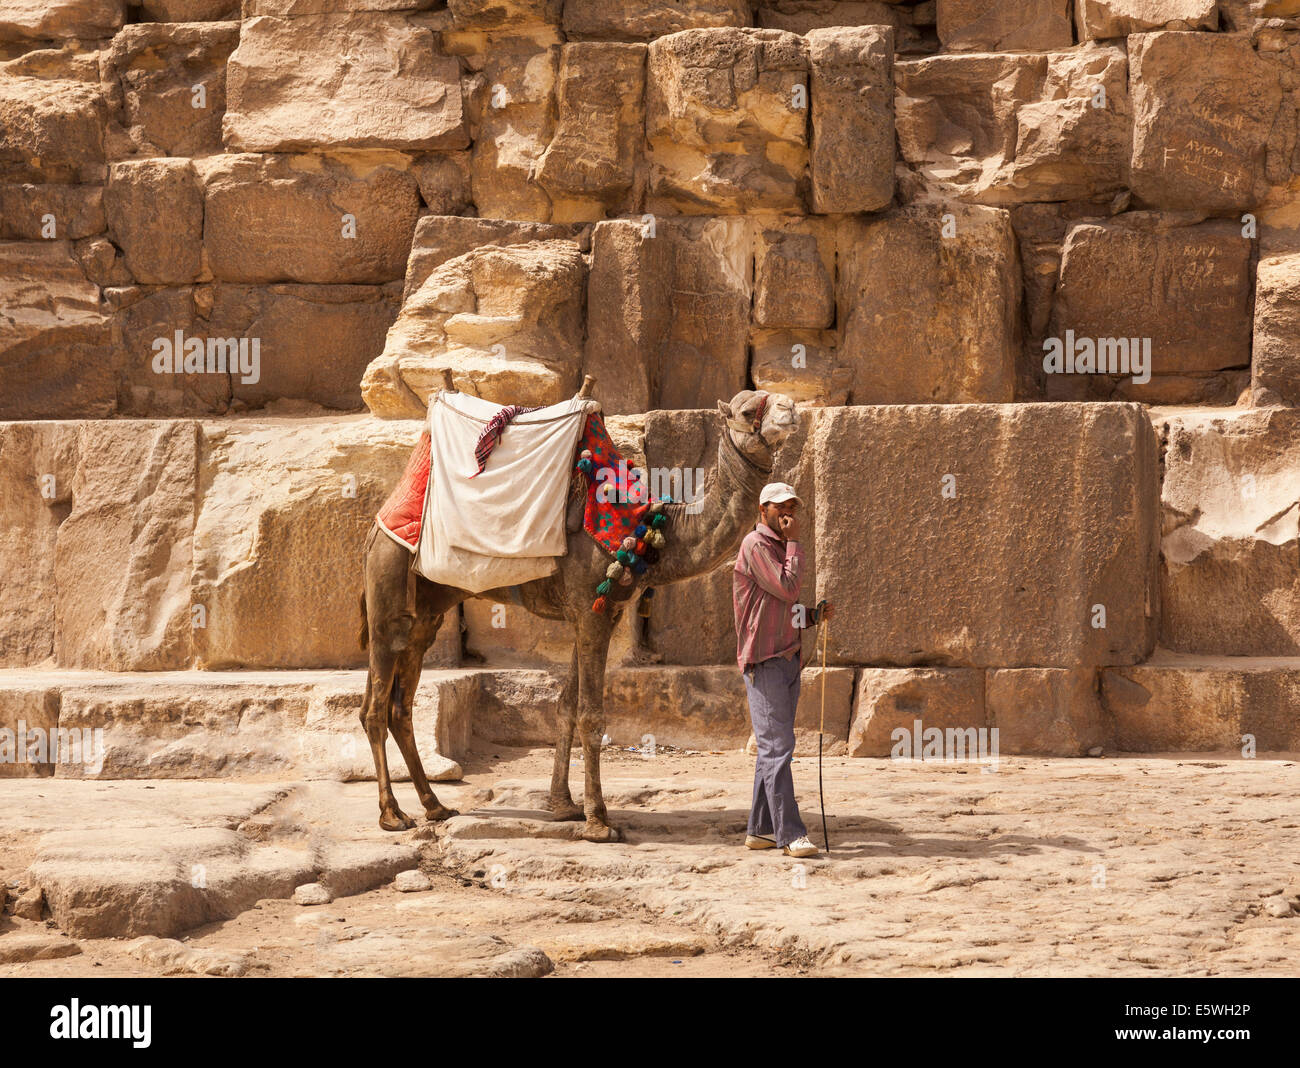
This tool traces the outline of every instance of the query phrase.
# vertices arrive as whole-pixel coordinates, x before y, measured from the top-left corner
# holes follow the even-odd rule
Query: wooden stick
[[[821,723],[819,734],[818,774],[822,824],[825,850],[829,854],[830,850],[825,811],[823,782],[822,775],[822,751],[825,732],[824,727],[826,683],[826,649],[828,637],[828,618],[821,619],[822,635],[821,697]]]
[[[584,378],[581,388],[578,394],[578,398],[591,398],[595,380],[593,376],[588,374]]]

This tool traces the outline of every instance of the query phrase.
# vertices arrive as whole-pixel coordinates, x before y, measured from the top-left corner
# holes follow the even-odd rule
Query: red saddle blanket
[[[651,499],[643,478],[635,477],[621,454],[615,449],[599,412],[588,416],[574,459],[574,466],[584,449],[591,453],[593,475],[586,480],[586,502],[584,512],[584,529],[599,545],[613,556],[625,538],[632,536]],[[401,479],[377,514],[377,520],[388,533],[414,551],[420,535],[423,505],[430,472],[430,433],[425,429],[413,450]],[[603,468],[607,474],[602,478],[597,475]],[[602,484],[613,487],[600,492]]]

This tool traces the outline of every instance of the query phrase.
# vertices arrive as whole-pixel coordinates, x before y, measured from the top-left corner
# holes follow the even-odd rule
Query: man
[[[742,541],[733,575],[733,600],[738,641],[738,663],[744,675],[757,750],[753,798],[745,846],[754,849],[782,847],[785,854],[803,858],[817,854],[817,847],[810,842],[795,801],[791,767],[794,745],[794,719],[800,689],[801,631],[831,617],[831,606],[811,610],[798,602],[804,555],[799,543],[800,529],[797,511],[802,502],[787,483],[770,483],[760,493],[759,523]]]

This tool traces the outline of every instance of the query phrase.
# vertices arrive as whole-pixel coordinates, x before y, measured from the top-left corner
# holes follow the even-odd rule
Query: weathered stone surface
[[[242,954],[223,954],[200,948],[193,948],[175,939],[163,939],[147,936],[134,942],[127,948],[130,954],[145,963],[159,968],[162,974],[169,975],[186,974],[210,975],[222,977],[239,977],[248,973],[249,959]]]
[[[59,38],[95,39],[113,36],[125,19],[126,0],[7,0],[0,10],[0,40],[13,40]]]
[[[648,48],[646,132],[651,170],[647,209],[655,212],[695,214],[763,210],[792,211],[803,207],[807,183],[804,173],[809,158],[807,128],[808,44],[802,37],[780,30],[721,28],[683,31],[655,39]]]
[[[413,165],[413,173],[419,184],[421,197],[429,211],[437,215],[468,215],[473,209],[473,199],[471,187],[471,152],[466,151],[416,154]]]
[[[247,283],[295,282],[380,284],[403,278],[420,205],[417,181],[408,171],[410,159],[399,152],[340,153],[289,156],[225,155],[205,168],[204,205],[204,244],[213,275],[220,280]],[[254,228],[258,239],[249,240]]]
[[[397,282],[387,286],[312,286],[280,285],[268,287],[216,286],[207,331],[212,336],[230,339],[255,338],[259,340],[260,363],[251,373],[230,374],[229,389],[235,401],[256,407],[281,398],[296,398],[338,409],[361,410],[362,398],[358,383],[366,367],[383,349],[385,337],[397,314]]]
[[[1189,32],[1164,31],[1131,36],[1128,43],[1133,91],[1133,120],[1132,189],[1145,204],[1161,209],[1221,213],[1249,209],[1263,199],[1269,187],[1265,174],[1265,150],[1282,98],[1277,67],[1260,58],[1246,37]]]
[[[44,835],[28,875],[43,889],[50,912],[58,927],[74,937],[123,937],[150,934],[169,936],[214,920],[231,918],[264,897],[287,897],[296,885],[312,877],[311,857],[306,851],[254,845],[236,832],[216,827],[198,828],[152,827],[146,836],[138,826],[102,830],[90,841],[82,831],[58,831]]]
[[[1300,335],[1297,331],[1300,323],[1300,254],[1262,256],[1258,263],[1255,279],[1255,297],[1251,351],[1252,391],[1256,404],[1283,404],[1300,407]]]
[[[563,10],[563,29],[568,40],[636,40],[647,41],[684,30],[714,27],[748,27],[751,19],[750,4],[743,0],[694,0],[687,9],[675,0],[642,0],[632,7],[612,5],[604,0],[566,0]]]
[[[456,388],[504,404],[544,405],[558,402],[577,391],[582,355],[586,264],[576,244],[563,240],[547,240],[506,247],[486,246],[449,261],[433,271],[403,306],[388,335],[382,354],[371,362],[362,381],[362,394],[371,412],[384,418],[420,417],[431,393],[442,387],[441,369],[450,368]]]
[[[448,7],[456,29],[499,30],[538,26],[556,26],[560,23],[563,0],[448,0]]]
[[[814,30],[843,27],[892,27],[899,43],[913,43],[918,35],[912,23],[934,25],[934,4],[922,5],[917,8],[908,8],[889,0],[778,0],[756,0],[754,7],[754,25],[761,28],[781,29],[805,35]]]
[[[838,360],[852,368],[850,393],[853,404],[1006,401],[1013,398],[1019,342],[1020,281],[1015,234],[1004,210],[948,203],[914,207],[877,218],[844,218],[840,229],[839,320],[843,328]]]
[[[227,69],[227,111],[222,124],[227,148],[239,151],[292,151],[317,147],[383,147],[399,149],[455,149],[468,145],[461,100],[459,61],[438,53],[433,32],[400,14],[364,12],[349,14],[320,14],[287,19],[259,15],[241,22],[239,45],[231,55]]]
[[[978,730],[986,727],[984,672],[959,668],[932,668],[898,669],[864,668],[859,674],[853,704],[853,720],[849,731],[847,751],[849,756],[889,756],[893,753],[912,759],[921,759],[925,739],[915,726],[921,721],[920,732],[933,728],[963,732],[970,728]],[[906,732],[907,740],[894,733],[900,730]],[[969,751],[973,758],[978,752],[973,744]]]
[[[894,34],[877,26],[810,30],[806,36],[810,63],[812,211],[823,213],[877,211],[892,202],[894,187],[895,137],[893,68]]]
[[[203,193],[193,165],[188,159],[160,158],[111,164],[104,201],[109,227],[124,256],[126,266],[137,282],[158,284],[180,284],[197,280],[202,270],[204,215]]]
[[[763,228],[756,234],[753,321],[755,325],[768,328],[785,327],[826,328],[835,325],[835,303],[833,279],[835,268],[835,233],[833,228],[810,219],[806,227]]]
[[[240,0],[139,0],[138,6],[145,20],[156,22],[191,22],[239,20],[241,7]],[[278,1],[276,0],[249,0],[249,15],[270,13],[259,9]],[[280,0],[288,5],[297,0]]]
[[[942,47],[948,51],[996,51],[1029,50],[1069,47],[1073,43],[1069,0],[937,0],[937,30]]]
[[[481,672],[481,689],[474,715],[473,730],[477,737],[503,746],[555,745],[558,726],[556,714],[563,681],[558,672],[543,670],[498,670]]]
[[[403,893],[415,893],[427,891],[432,888],[432,884],[427,875],[417,869],[412,869],[403,872],[399,872],[394,881],[394,889]]]
[[[1114,721],[1117,748],[1134,752],[1229,750],[1245,753],[1249,743],[1251,755],[1277,751],[1292,752],[1300,746],[1300,732],[1293,712],[1300,697],[1300,664],[1293,660],[1256,657],[1202,659],[1165,653],[1144,664],[1102,671],[1103,698]]]
[[[1216,30],[1219,26],[1216,0],[1074,0],[1074,16],[1080,40],[1112,38],[1159,29],[1192,30]]]
[[[36,51],[0,64],[0,178],[25,182],[102,182],[105,175],[105,130],[109,118],[101,90],[95,53],[66,59],[63,53]]]
[[[1180,227],[1148,213],[1131,213],[1111,221],[1079,223],[1070,229],[1065,242],[1052,317],[1051,335],[1064,342],[1066,330],[1072,330],[1076,339],[1128,339],[1128,347],[1150,338],[1150,373],[1159,375],[1216,370],[1247,365],[1250,360],[1251,241],[1242,236],[1240,223],[1225,220]]]
[[[14,964],[35,961],[56,959],[78,955],[82,952],[81,946],[76,942],[64,936],[51,933],[10,933],[0,940],[0,964]]]
[[[572,224],[552,224],[510,220],[425,214],[418,219],[408,259],[402,301],[409,300],[433,271],[450,260],[486,245],[526,244],[537,241],[563,239],[573,240],[583,252],[589,251],[591,227]]]
[[[46,240],[50,238],[74,240],[102,232],[105,228],[101,185],[2,183],[0,187],[0,239]]]
[[[671,315],[656,367],[652,369],[653,405],[659,408],[695,408],[716,398],[729,399],[746,386],[746,335],[752,296],[753,221],[740,216],[699,219],[656,219],[658,240],[669,239],[672,262]]]
[[[1090,45],[1063,51],[1013,54],[944,55],[895,63],[897,129],[902,159],[924,179],[932,190],[987,204],[1077,200],[1112,196],[1125,188],[1132,141],[1126,53],[1118,47]]]
[[[671,317],[672,250],[669,241],[653,236],[646,224],[631,220],[610,220],[597,223],[591,236],[591,262],[587,291],[584,371],[597,379],[597,392],[605,415],[648,411],[652,406],[655,371]]]
[[[1147,656],[1154,642],[1157,463],[1155,436],[1149,421],[1136,405],[922,406],[833,409],[821,411],[812,434],[817,490],[817,592],[838,604],[829,649],[833,663],[968,666],[1080,666],[1133,663]],[[869,487],[871,503],[862,537],[846,533],[864,529],[862,493],[844,492],[844,486]]]
[[[70,510],[72,477],[76,461],[76,435],[70,428],[54,423],[0,423],[0,483],[7,488],[0,500],[0,556],[5,576],[5,597],[0,600],[0,666],[11,667],[39,663],[53,655],[55,638],[55,593],[53,559],[58,527]]]
[[[84,422],[77,426],[77,466],[70,483],[71,510],[59,528],[55,549],[56,624],[55,655],[60,666],[114,670],[163,670],[184,666],[189,659],[191,630],[189,578],[198,472],[196,426],[191,422],[133,422]]]
[[[643,139],[646,48],[640,44],[590,42],[566,44],[561,51],[557,92],[558,116],[553,139],[537,159],[536,180],[552,198],[551,218],[556,220],[591,219],[634,211],[640,202],[639,178],[643,180],[643,170],[638,167]]]
[[[1092,670],[1030,668],[988,671],[986,676],[985,699],[990,727],[998,730],[998,747],[1003,754],[1062,756],[1086,756],[1091,748],[1111,745],[1112,726],[1100,703],[1098,674]]]
[[[113,38],[106,57],[114,78],[109,98],[114,107],[121,107],[127,135],[140,154],[191,157],[222,152],[222,121],[226,106],[226,64],[239,39],[238,11],[233,22],[205,23],[186,20],[185,25],[164,21],[128,25]]]
[[[756,330],[751,332],[750,376],[756,388],[781,393],[802,404],[822,406],[847,404],[854,379],[854,368],[839,359],[837,333],[831,330]]]
[[[202,668],[352,666],[366,663],[358,643],[361,548],[373,518],[404,466],[420,430],[408,424],[338,418],[203,424],[200,466],[204,495],[195,523],[192,601],[205,610],[205,625],[194,629],[195,662]]]
[[[51,738],[57,738],[59,702],[57,693],[37,682],[32,684],[8,686],[0,690],[0,733],[0,778],[50,777],[55,774],[57,753],[50,753]]]
[[[479,217],[548,222],[552,217],[551,199],[536,179],[538,161],[555,136],[556,113],[555,102],[561,47],[544,36],[540,42],[525,36],[507,36],[486,48],[481,69],[467,85],[467,109],[472,140],[471,169],[474,200]]]
[[[1300,501],[1297,493],[1300,459],[1300,413],[1290,408],[1191,413],[1161,412],[1156,423],[1165,442],[1161,560],[1161,645],[1179,652],[1247,656],[1300,655]]]

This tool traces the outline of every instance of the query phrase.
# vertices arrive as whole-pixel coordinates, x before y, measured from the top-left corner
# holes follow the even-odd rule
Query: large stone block
[[[807,189],[808,139],[808,44],[801,36],[778,30],[719,28],[681,31],[652,41],[648,55],[646,129],[651,171],[647,209],[669,213],[740,213],[758,210],[793,211],[803,208]]]
[[[605,414],[644,412],[652,406],[654,377],[671,316],[671,243],[652,235],[646,224],[631,220],[610,220],[597,223],[592,232],[590,273],[588,283],[586,313],[587,328],[583,370],[596,378],[598,396]]]
[[[755,238],[755,269],[753,321],[756,326],[768,328],[795,327],[822,329],[832,327],[835,321],[834,277],[836,232],[833,225],[818,219],[800,219],[796,225],[779,222],[759,229]]]
[[[1251,355],[1252,391],[1257,404],[1281,404],[1300,406],[1300,254],[1280,254],[1261,257],[1257,265]]]
[[[401,14],[361,12],[357,13],[308,15],[289,19],[261,16],[242,21],[239,45],[231,55],[227,69],[227,111],[223,123],[226,147],[240,151],[293,151],[318,147],[383,147],[399,149],[455,149],[469,144],[462,111],[459,60],[438,53],[434,32]]]
[[[410,172],[410,158],[402,154],[370,151],[285,156],[225,155],[204,166],[204,244],[213,276],[219,280],[246,283],[292,282],[378,284],[403,279],[420,206],[418,183]]]
[[[139,0],[138,6],[144,19],[153,22],[174,22],[187,23],[194,22],[239,20],[241,12],[241,0]],[[248,0],[248,15],[271,13],[260,9],[278,2],[276,0]],[[299,4],[304,0],[279,0],[285,4]],[[308,4],[314,0],[305,0]]]
[[[86,40],[110,37],[122,26],[126,16],[127,0],[6,0],[0,8],[0,41],[11,41],[71,38]]]
[[[576,393],[582,358],[586,264],[575,242],[548,240],[504,247],[486,246],[446,262],[430,274],[417,291],[405,301],[381,353],[367,368],[361,388],[370,411],[384,418],[420,417],[431,393],[442,386],[442,369],[451,369],[456,387],[502,404],[544,405],[558,402]]]
[[[999,750],[1007,754],[1084,757],[1093,747],[1111,745],[1112,725],[1100,701],[1098,673],[1091,669],[1028,668],[988,671],[986,677],[985,698],[990,727],[998,729]]]
[[[141,154],[192,157],[222,152],[222,121],[226,107],[226,62],[239,41],[239,22],[179,24],[163,21],[128,25],[113,38],[106,58],[114,76],[110,92],[111,103],[122,110],[122,122],[133,145]]]
[[[1152,425],[1137,405],[1026,404],[1014,406],[897,406],[821,410],[812,433],[817,491],[817,593],[838,605],[829,649],[834,663],[995,667],[1025,666],[1080,667],[1137,662],[1153,648],[1155,623],[1157,454]]]
[[[1162,652],[1149,663],[1102,671],[1102,695],[1114,722],[1116,745],[1122,752],[1233,751],[1246,756],[1280,751],[1292,753],[1300,748],[1300,725],[1295,712],[1300,700],[1300,663],[1287,659],[1217,657],[1205,660]]]
[[[1246,36],[1163,31],[1131,36],[1128,43],[1133,89],[1132,189],[1149,207],[1217,214],[1249,209],[1259,203],[1269,190],[1265,170],[1266,147],[1283,98],[1277,66],[1260,58]]]
[[[785,329],[785,330],[751,330],[750,376],[755,388],[784,394],[797,402],[815,406],[832,406],[847,404],[854,377],[854,368],[839,358],[837,333],[832,330]]]
[[[362,666],[366,658],[359,645],[362,547],[375,514],[401,473],[420,427],[373,420],[332,418],[319,420],[279,419],[202,424],[200,476],[204,491],[195,524],[192,603],[203,606],[202,626],[194,629],[195,664],[200,668]]]
[[[849,730],[847,752],[850,757],[884,757],[896,753],[917,760],[922,755],[914,751],[925,742],[924,731],[931,729],[961,732],[984,729],[987,725],[984,690],[984,671],[959,668],[932,668],[898,669],[864,668],[859,673],[853,705],[853,719]],[[904,739],[896,731],[906,731],[906,748],[899,748]],[[977,753],[977,746],[971,746],[971,756]]]
[[[1069,0],[937,0],[937,32],[943,48],[948,51],[995,51],[1032,50],[1068,47],[1073,43]]]
[[[48,422],[0,423],[0,483],[6,487],[0,502],[0,562],[5,578],[5,596],[0,602],[0,667],[28,666],[48,660],[54,655],[56,622],[55,545],[59,525],[70,511],[72,478],[76,462],[76,435],[72,425]]]
[[[103,187],[99,185],[4,183],[0,185],[0,239],[48,240],[52,238],[74,240],[101,233],[105,228],[103,205]]]
[[[254,408],[287,397],[338,409],[359,410],[364,406],[359,383],[366,368],[383,350],[385,338],[398,312],[398,282],[385,287],[352,285],[279,285],[267,287],[217,286],[206,328],[207,335],[240,344],[244,338],[257,342],[258,361],[251,374],[229,373],[230,398]]]
[[[645,45],[592,42],[566,44],[561,51],[558,84],[558,115],[554,137],[537,160],[536,179],[552,199],[551,219],[595,219],[634,211],[640,203],[643,169],[638,166],[644,137]]]
[[[1052,336],[1063,341],[1067,329],[1078,339],[1127,339],[1129,349],[1149,338],[1149,373],[1161,376],[1245,366],[1250,362],[1252,241],[1243,237],[1239,222],[1211,221],[1196,225],[1170,225],[1164,218],[1146,213],[1133,213],[1108,222],[1082,222],[1069,229],[1064,246],[1052,318]]]
[[[1161,558],[1161,645],[1185,653],[1259,656],[1300,655],[1300,412],[1292,409],[1257,409],[1212,413],[1159,413],[1156,423],[1165,442]]]
[[[1080,40],[1115,38],[1160,29],[1197,30],[1218,30],[1217,0],[1074,0],[1074,16]]]
[[[552,219],[552,199],[536,179],[539,160],[553,140],[556,132],[556,96],[562,47],[544,35],[541,41],[527,36],[506,36],[483,46],[482,67],[467,84],[467,105],[472,136],[471,169],[473,197],[479,217],[546,222]]]
[[[751,19],[750,3],[745,0],[694,0],[686,7],[676,0],[640,0],[636,5],[613,5],[604,0],[566,0],[563,9],[563,29],[567,40],[631,40],[648,41],[683,30],[716,27],[748,27]]]
[[[52,777],[57,770],[49,748],[52,739],[57,738],[59,703],[57,691],[34,680],[24,684],[5,686],[0,692],[0,779]]]
[[[936,191],[987,204],[1070,201],[1114,196],[1126,187],[1132,135],[1126,54],[1118,47],[1089,45],[1063,51],[1011,54],[943,55],[895,63],[897,125],[901,157]]]
[[[891,204],[894,188],[895,140],[893,65],[894,41],[892,30],[874,26],[811,30],[807,35],[811,76],[811,146],[812,210],[820,214],[875,211]]]
[[[850,395],[854,404],[1004,401],[1013,399],[1019,345],[1020,281],[1015,233],[1004,210],[956,204],[933,204],[874,218],[844,218],[840,231],[839,316],[842,332],[838,360],[851,368]]]
[[[126,266],[136,281],[155,284],[181,284],[197,280],[203,269],[204,204],[202,190],[195,169],[189,159],[160,158],[112,163],[104,199],[109,228],[124,256]]]
[[[70,242],[61,240],[0,243],[0,369],[5,383],[0,393],[0,419],[99,417],[111,414],[116,406],[116,379],[110,350],[111,324],[101,305],[99,287],[89,280]]]
[[[55,659],[63,667],[124,671],[169,670],[187,665],[191,649],[190,572],[198,481],[197,428],[193,422],[84,422],[77,426],[77,465],[70,484],[71,508],[57,533],[54,562],[56,597]]]
[[[110,116],[101,91],[96,53],[68,56],[61,52],[39,50],[0,64],[0,179],[28,182],[103,182],[105,175],[105,131]]]

